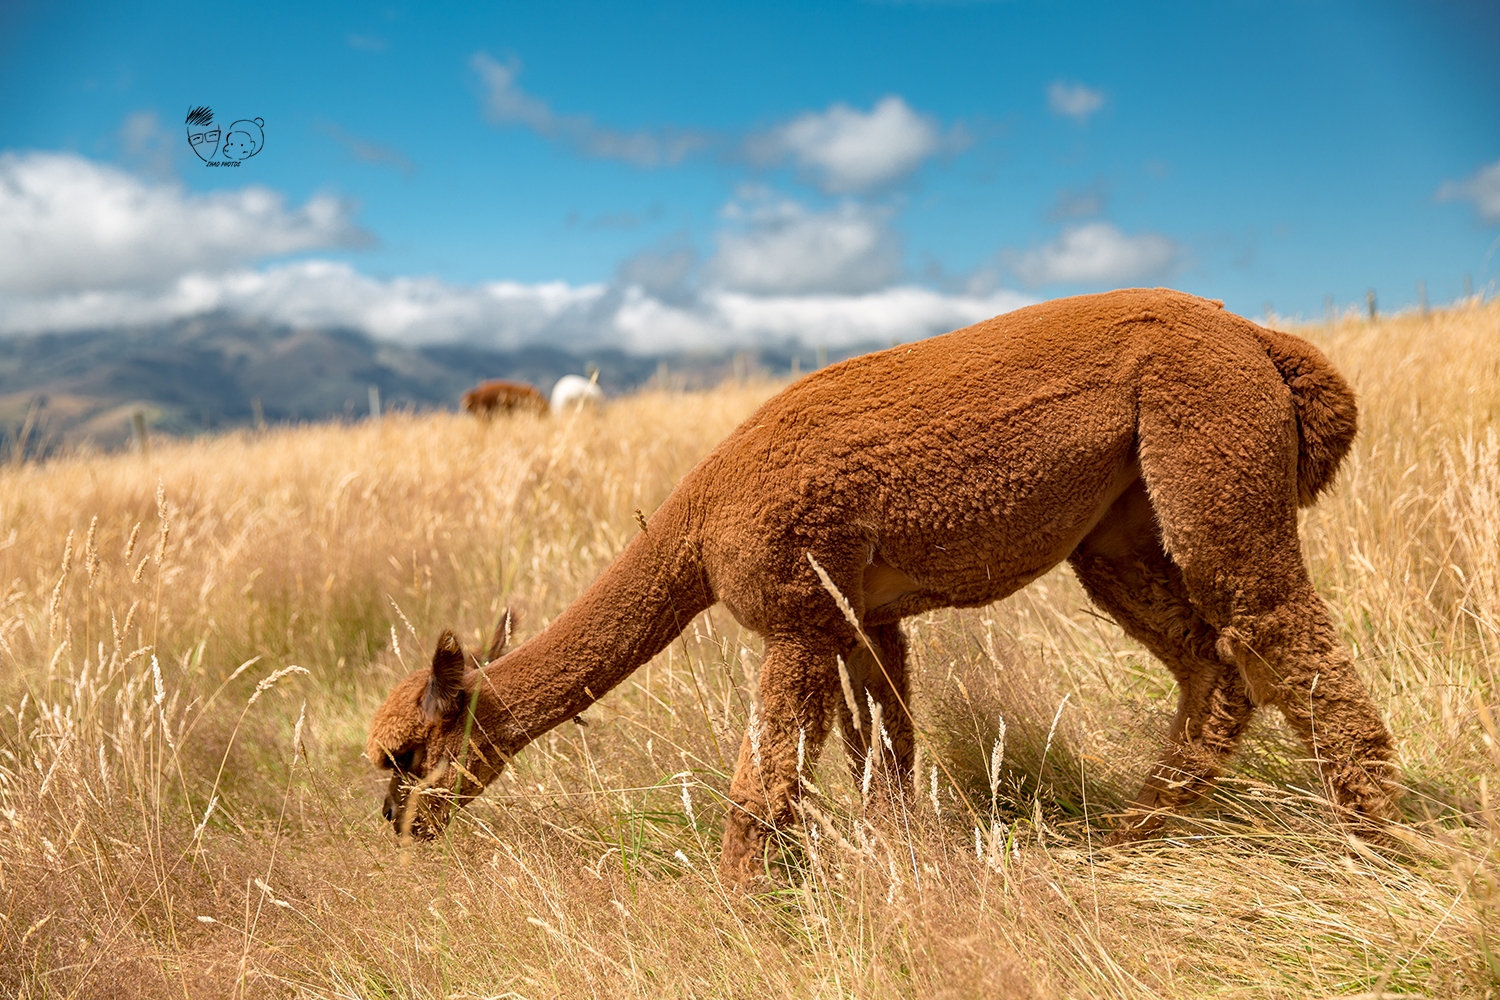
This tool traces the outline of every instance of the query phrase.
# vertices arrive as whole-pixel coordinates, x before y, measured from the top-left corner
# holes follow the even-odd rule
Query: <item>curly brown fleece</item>
[[[1395,777],[1392,742],[1308,578],[1301,556],[1296,512],[1329,484],[1356,431],[1353,392],[1314,346],[1225,312],[1221,304],[1166,290],[1128,290],[1047,302],[932,339],[848,360],[809,375],[766,403],[687,475],[615,562],[541,634],[478,670],[445,633],[432,668],[401,681],[372,720],[369,759],[395,771],[386,810],[399,829],[430,836],[531,740],[582,711],[663,647],[716,599],[765,640],[754,753],[747,733],[731,788],[721,867],[726,878],[741,883],[760,869],[768,831],[797,820],[799,740],[814,760],[838,711],[854,759],[863,764],[871,721],[861,692],[857,722],[842,696],[836,656],[878,704],[894,748],[881,763],[909,782],[913,747],[901,619],[932,608],[983,605],[1009,595],[1066,558],[1093,599],[1168,666],[1181,690],[1167,751],[1149,776],[1117,838],[1141,836],[1210,787],[1257,705],[1276,705],[1307,746],[1337,811],[1359,831],[1372,832],[1391,812]],[[879,659],[864,645],[814,573],[811,554],[850,603]],[[412,796],[416,785],[450,790],[449,796]]]
[[[538,389],[527,383],[496,379],[482,382],[465,392],[461,398],[463,407],[478,417],[488,418],[500,413],[528,412],[546,414],[550,409],[549,401]]]

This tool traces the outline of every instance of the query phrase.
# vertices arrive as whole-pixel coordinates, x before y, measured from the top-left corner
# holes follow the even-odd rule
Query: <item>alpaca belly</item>
[[[1013,592],[1048,569],[1052,563],[1037,569],[1030,569],[1018,575],[1013,571],[1005,576],[996,575],[986,564],[977,563],[960,568],[950,565],[938,576],[941,585],[926,585],[889,563],[877,552],[863,573],[863,593],[866,624],[883,624],[936,608],[988,604]]]
[[[873,557],[873,561],[866,568],[863,575],[863,594],[866,613],[871,614],[893,604],[900,599],[923,590],[922,586],[910,576],[888,563],[877,553]]]
[[[867,609],[886,608],[885,619],[894,611],[899,618],[941,606],[968,607],[987,605],[1018,591],[1066,559],[1140,475],[1139,461],[1131,453],[1102,479],[1086,485],[1067,503],[1033,502],[1010,519],[987,530],[956,530],[934,526],[924,533],[899,540],[886,539],[903,570],[886,563],[878,553],[865,574]]]

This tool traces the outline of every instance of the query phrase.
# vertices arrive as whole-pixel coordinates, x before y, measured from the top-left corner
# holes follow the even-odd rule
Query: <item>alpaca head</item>
[[[430,669],[417,671],[396,685],[372,720],[366,754],[375,765],[391,775],[382,811],[400,838],[432,839],[444,829],[453,811],[475,797],[504,770],[505,756],[474,715],[482,684],[481,667],[503,655],[513,622],[508,610],[503,614],[482,660],[465,652],[457,637],[445,629],[438,641]]]

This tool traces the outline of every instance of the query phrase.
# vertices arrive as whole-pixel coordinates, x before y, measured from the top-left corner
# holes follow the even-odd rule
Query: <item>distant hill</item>
[[[219,313],[159,325],[0,339],[0,457],[13,457],[19,445],[27,454],[41,456],[89,443],[106,450],[122,447],[130,442],[132,414],[142,412],[153,434],[187,436],[253,424],[257,398],[267,424],[359,418],[369,413],[369,387],[378,388],[383,408],[456,408],[462,391],[485,378],[511,378],[532,383],[546,393],[561,375],[598,369],[599,384],[609,396],[634,391],[666,371],[674,387],[701,387],[741,373],[788,374],[795,360],[802,372],[817,365],[813,351],[790,346],[752,351],[641,356],[609,348],[577,352],[542,344],[504,351],[459,344],[402,347],[349,329],[287,327]],[[831,361],[860,351],[840,352]]]

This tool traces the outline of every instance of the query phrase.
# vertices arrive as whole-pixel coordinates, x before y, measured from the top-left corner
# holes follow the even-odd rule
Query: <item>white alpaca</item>
[[[604,394],[595,382],[581,376],[570,374],[559,379],[553,388],[550,399],[551,410],[555,413],[561,412],[566,408],[574,408],[586,405],[596,405],[604,400]]]

